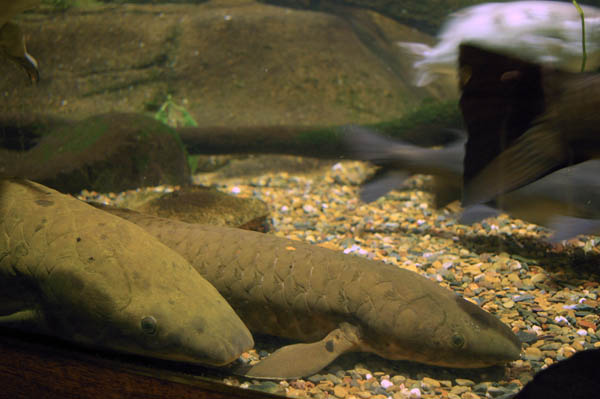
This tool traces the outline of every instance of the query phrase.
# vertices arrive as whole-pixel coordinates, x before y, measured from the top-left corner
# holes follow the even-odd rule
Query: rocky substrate
[[[600,257],[595,237],[582,237],[561,245],[551,246],[543,240],[549,236],[549,230],[504,216],[471,226],[457,225],[451,209],[436,210],[431,207],[431,195],[427,192],[428,178],[422,176],[411,179],[406,190],[393,192],[371,204],[361,203],[358,198],[359,184],[375,170],[365,163],[345,161],[321,166],[311,172],[262,172],[255,176],[227,177],[227,172],[195,175],[195,183],[213,186],[225,193],[263,200],[270,209],[270,233],[386,262],[414,271],[434,280],[478,304],[510,326],[523,342],[522,358],[503,367],[472,370],[438,368],[407,362],[393,362],[363,353],[342,356],[320,373],[302,380],[272,381],[247,380],[233,376],[223,380],[228,384],[273,392],[292,397],[366,399],[442,398],[457,399],[508,398],[530,380],[536,372],[581,350],[600,347],[600,336],[597,332],[599,287],[597,269]],[[255,362],[278,346],[275,342],[258,340],[257,349],[243,355],[240,362]]]

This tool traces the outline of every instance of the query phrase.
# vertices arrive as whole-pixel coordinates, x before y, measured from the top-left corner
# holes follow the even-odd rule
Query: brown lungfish
[[[254,345],[251,334],[223,297],[181,256],[132,223],[99,210],[83,202],[33,182],[25,180],[0,180],[0,327],[54,336],[74,343],[165,359],[221,366],[230,362]]]
[[[192,224],[140,214],[132,211],[102,207],[141,226],[165,244],[185,257],[229,302],[251,331],[306,342],[281,348],[246,372],[247,376],[267,378],[296,378],[316,373],[344,352],[353,351],[370,352],[391,360],[410,360],[440,366],[471,368],[505,363],[519,358],[521,345],[511,329],[494,316],[449,290],[422,276],[395,266],[288,239],[246,230],[208,225]]]

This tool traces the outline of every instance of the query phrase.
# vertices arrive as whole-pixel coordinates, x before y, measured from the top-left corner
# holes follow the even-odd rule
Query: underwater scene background
[[[367,399],[456,398],[596,397],[598,388],[599,313],[598,246],[600,187],[597,183],[596,96],[600,58],[600,3],[587,1],[581,13],[573,2],[533,1],[486,3],[479,1],[271,1],[237,0],[185,1],[0,0],[0,329],[50,336],[75,345],[165,361],[148,367],[160,368],[171,363],[187,378],[201,377],[220,384],[290,397]]]

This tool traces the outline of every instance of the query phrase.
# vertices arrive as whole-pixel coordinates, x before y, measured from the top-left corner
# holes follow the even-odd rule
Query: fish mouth
[[[222,366],[230,363],[236,359],[245,351],[251,349],[254,345],[254,341],[250,332],[243,325],[236,328],[227,328],[222,331],[216,331],[209,333],[205,331],[192,331],[184,329],[179,329],[167,335],[165,341],[171,343],[166,348],[166,356],[190,363],[217,366]]]

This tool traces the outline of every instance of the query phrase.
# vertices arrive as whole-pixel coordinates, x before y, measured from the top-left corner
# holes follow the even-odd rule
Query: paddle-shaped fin
[[[300,378],[317,373],[342,354],[356,349],[360,346],[359,332],[357,327],[344,323],[340,327],[332,331],[322,340],[312,343],[295,344],[282,347],[263,360],[246,370],[239,368],[235,373],[254,378],[283,379]]]
[[[18,311],[8,315],[0,316],[0,326],[7,327],[13,327],[21,325],[30,323],[34,323],[38,320],[40,316],[38,312],[34,310],[30,309],[25,309],[27,310]]]

